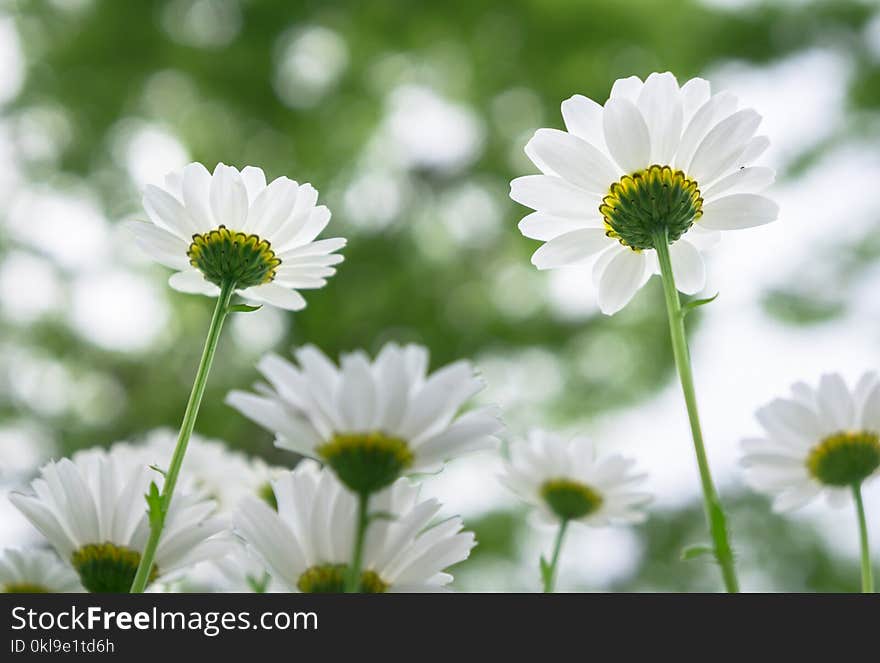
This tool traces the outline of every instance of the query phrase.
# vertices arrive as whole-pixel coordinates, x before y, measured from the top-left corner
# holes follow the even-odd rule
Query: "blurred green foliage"
[[[564,389],[543,410],[544,425],[563,424],[637,402],[672,378],[667,331],[658,284],[652,282],[620,316],[570,319],[554,314],[543,293],[527,293],[513,268],[525,266],[537,243],[522,237],[514,227],[524,211],[506,198],[507,181],[529,169],[518,155],[531,128],[561,125],[559,101],[577,92],[603,99],[615,78],[669,68],[683,80],[729,58],[763,64],[810,47],[833,44],[849,51],[855,67],[850,104],[862,108],[880,108],[880,64],[866,55],[859,39],[872,12],[867,3],[845,0],[809,3],[753,4],[734,12],[694,2],[535,0],[513,2],[388,0],[371,2],[259,0],[217,3],[215,20],[235,31],[229,40],[188,32],[187,2],[9,0],[1,5],[15,16],[28,64],[23,91],[6,111],[11,117],[42,106],[62,111],[69,130],[57,160],[26,163],[30,179],[60,186],[84,181],[97,193],[110,220],[141,212],[137,188],[114,154],[113,138],[127,119],[157,123],[179,138],[194,161],[261,165],[271,178],[282,174],[313,183],[334,213],[329,232],[351,238],[338,274],[323,290],[306,293],[309,308],[293,317],[279,350],[310,341],[331,355],[360,346],[373,350],[390,338],[427,344],[435,367],[459,357],[509,356],[538,347],[556,358]],[[24,327],[0,320],[3,342],[36,349],[66,364],[76,382],[79,373],[110,375],[122,388],[97,419],[66,411],[52,417],[30,414],[27,403],[0,401],[0,420],[35,416],[57,433],[65,451],[131,437],[157,426],[177,425],[210,318],[210,300],[169,292],[173,312],[165,343],[143,354],[103,350],[53,316]],[[402,84],[422,84],[471,109],[484,132],[477,158],[463,167],[446,169],[417,164],[393,170],[407,193],[395,215],[379,229],[349,219],[346,189],[354,178],[371,169],[370,142],[387,113],[389,93]],[[852,590],[856,571],[828,554],[810,529],[771,516],[764,501],[745,496],[732,503],[737,545],[757,556],[751,561],[772,589]],[[715,590],[718,579],[705,561],[678,562],[680,549],[705,537],[702,512],[695,506],[655,515],[638,533],[647,552],[635,574],[613,587],[619,590]],[[306,26],[322,26],[339,36],[347,48],[346,67],[315,102],[298,105],[294,89],[282,97],[272,79],[286,34]],[[270,436],[223,405],[225,392],[255,381],[254,358],[223,338],[197,429],[282,464],[290,457],[273,449]],[[489,192],[502,223],[485,241],[451,242],[440,218],[446,195],[473,181]],[[468,566],[473,569],[514,562],[523,532],[521,514],[493,513],[472,525],[482,543]],[[781,319],[800,323],[820,321],[841,313],[843,302],[782,290],[768,295],[767,309]],[[498,308],[498,290],[536,303],[513,315]],[[158,283],[168,275],[158,266],[151,269]],[[452,248],[437,253],[434,243]]]

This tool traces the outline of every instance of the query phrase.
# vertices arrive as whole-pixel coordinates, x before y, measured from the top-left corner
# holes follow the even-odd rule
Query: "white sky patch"
[[[242,26],[242,12],[238,0],[173,0],[167,3],[162,14],[162,25],[173,39],[186,45],[203,48],[218,48],[230,44],[238,35]]]
[[[57,310],[63,298],[63,293],[56,271],[49,261],[22,251],[16,251],[6,254],[0,263],[0,308],[5,318],[20,324],[28,324],[49,313]]]
[[[348,48],[344,39],[336,32],[323,26],[309,26],[302,28],[294,28],[284,33],[278,40],[275,73],[273,81],[276,92],[281,100],[287,105],[294,108],[303,108],[313,106],[334,87],[347,68],[349,60]]]
[[[142,190],[147,184],[162,185],[166,174],[184,167],[190,160],[187,150],[178,138],[164,127],[155,124],[135,122],[126,122],[114,131],[112,150],[117,161],[124,166],[138,189]]]
[[[236,344],[242,351],[252,355],[260,355],[276,347],[284,337],[288,328],[288,317],[286,313],[272,306],[264,306],[259,310],[254,312],[233,314],[231,321],[231,333]]]
[[[13,237],[41,252],[48,254],[63,267],[74,269],[92,268],[107,261],[109,248],[108,224],[97,204],[90,196],[43,187],[24,189],[14,200],[5,220]]]
[[[72,326],[85,340],[104,348],[117,351],[141,351],[149,348],[166,327],[169,316],[167,304],[163,296],[152,281],[121,270],[107,270],[78,277],[73,283],[70,316]]]
[[[472,164],[483,150],[484,130],[478,115],[466,105],[447,100],[436,91],[428,87],[417,85],[403,85],[389,95],[387,117],[376,138],[378,144],[373,148],[386,155],[386,148],[401,167],[449,172],[458,171]]]
[[[771,146],[761,161],[778,168],[833,134],[843,123],[847,91],[852,73],[852,61],[841,54],[827,49],[809,49],[767,66],[759,66],[738,62],[724,64],[709,72],[706,77],[711,81],[713,91],[728,90],[739,96],[741,108],[754,107],[764,119],[757,132],[771,137]]]
[[[0,105],[5,103],[15,98],[22,87],[25,77],[25,63],[18,32],[12,18],[0,12]]]

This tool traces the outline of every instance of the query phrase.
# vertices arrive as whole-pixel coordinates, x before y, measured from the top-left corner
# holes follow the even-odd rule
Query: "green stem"
[[[544,593],[554,593],[558,562],[564,537],[569,523],[569,519],[562,519],[558,532],[555,539],[554,549],[549,569],[544,578]]]
[[[739,591],[732,550],[729,541],[725,514],[712,479],[701,429],[684,323],[684,316],[674,279],[666,229],[655,234],[654,244],[660,266],[674,358],[686,404],[701,481],[706,515],[714,543],[714,554],[720,566],[726,591],[734,593]]]
[[[358,495],[358,512],[356,526],[354,547],[351,560],[345,582],[345,593],[359,593],[361,582],[361,569],[364,543],[369,520],[368,513],[369,493],[362,493]]]
[[[151,528],[150,535],[140,560],[136,575],[131,588],[131,593],[141,593],[145,590],[153,565],[156,552],[184,458],[189,440],[193,431],[206,386],[209,373],[218,344],[222,328],[235,287],[234,281],[222,285],[216,304],[198,369],[184,415],[170,465],[165,475],[157,519]]]
[[[857,483],[852,486],[853,495],[855,500],[860,532],[861,568],[862,593],[873,593],[874,589],[873,576],[870,552],[868,533],[860,483]]]

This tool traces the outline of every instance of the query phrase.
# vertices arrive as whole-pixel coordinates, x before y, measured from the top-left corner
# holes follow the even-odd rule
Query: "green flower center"
[[[341,481],[354,492],[363,495],[371,494],[391,484],[407,467],[411,466],[414,458],[413,454],[404,440],[388,436],[380,432],[337,434],[329,441],[316,448],[317,453],[335,472]]]
[[[636,251],[653,248],[656,233],[666,231],[668,242],[672,243],[680,238],[702,214],[702,197],[696,182],[690,179],[680,170],[674,170],[668,166],[653,165],[648,168],[623,177],[612,185],[599,208],[604,221],[607,236]]]
[[[264,500],[273,510],[277,511],[278,509],[277,499],[271,484],[270,482],[267,482],[258,488],[257,495],[260,499]]]
[[[564,478],[547,480],[541,487],[540,494],[549,507],[560,519],[569,520],[582,518],[593,513],[601,506],[603,499],[599,493],[590,487],[579,482]]]
[[[91,593],[127,593],[130,589],[140,561],[140,553],[123,546],[118,546],[109,542],[98,544],[89,544],[80,548],[73,553],[71,561],[79,575],[83,586]],[[154,565],[148,582],[154,581],[159,572]]]
[[[187,253],[191,265],[199,269],[207,280],[219,286],[226,282],[234,282],[238,288],[247,288],[271,282],[275,276],[277,267],[281,264],[281,260],[277,258],[269,242],[256,235],[233,231],[222,225],[206,234],[195,234]]]
[[[872,474],[880,465],[880,438],[877,433],[866,431],[844,431],[828,436],[811,449],[806,462],[809,472],[822,483],[833,486],[850,486],[859,483]]]
[[[345,579],[349,568],[344,564],[326,564],[313,566],[304,572],[300,577],[297,584],[298,589],[304,593],[344,593]],[[361,573],[361,582],[359,590],[362,593],[383,593],[388,589],[388,585],[374,571],[366,570]]]
[[[44,586],[32,583],[22,582],[18,583],[11,583],[0,588],[0,593],[50,593],[49,589]]]

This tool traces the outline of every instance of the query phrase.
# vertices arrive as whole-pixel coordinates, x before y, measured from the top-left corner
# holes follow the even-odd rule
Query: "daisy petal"
[[[559,236],[547,242],[534,253],[531,259],[532,264],[541,270],[559,267],[576,263],[587,259],[606,248],[615,241],[607,237],[603,228],[592,228],[572,231]]]
[[[601,149],[604,145],[604,135],[602,114],[603,110],[602,106],[596,102],[582,95],[575,95],[561,103],[561,111],[567,130],[571,133],[586,141],[595,147]]]
[[[611,98],[606,105],[603,116],[603,126],[606,143],[611,154],[623,171],[630,173],[640,170],[650,165],[651,150],[651,142],[649,130],[641,114],[635,104],[624,98]]]
[[[515,201],[530,208],[554,215],[566,217],[580,217],[597,211],[601,200],[601,196],[589,193],[582,189],[571,184],[560,178],[544,175],[530,175],[514,179],[511,183],[510,197]]]
[[[754,194],[740,193],[722,197],[705,204],[703,208],[703,215],[697,222],[704,228],[718,230],[733,230],[760,226],[775,220],[778,215],[779,208],[775,202],[763,196]]]
[[[700,253],[695,246],[683,238],[670,246],[670,257],[672,262],[673,274],[677,288],[682,292],[689,295],[697,293],[705,287],[706,277],[705,264]]]
[[[574,135],[553,129],[539,129],[526,146],[525,152],[546,174],[557,175],[589,192],[604,195],[612,183],[619,179],[615,168],[605,155],[593,146]]]
[[[600,310],[608,316],[619,311],[630,301],[642,284],[646,271],[646,263],[643,255],[630,250],[624,249],[611,259],[604,271],[599,282],[598,295],[598,302]]]

